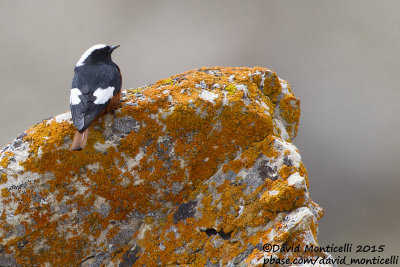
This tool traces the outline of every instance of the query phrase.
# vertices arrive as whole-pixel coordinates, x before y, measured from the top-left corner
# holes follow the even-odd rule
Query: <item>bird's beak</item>
[[[109,50],[110,53],[114,51],[113,50],[117,49],[120,45],[114,45],[116,46],[111,46]]]

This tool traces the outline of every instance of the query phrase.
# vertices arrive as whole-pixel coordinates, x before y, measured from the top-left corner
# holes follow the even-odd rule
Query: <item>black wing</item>
[[[93,121],[106,107],[109,103],[112,97],[120,91],[122,82],[119,68],[114,64],[89,64],[75,68],[75,73],[72,84],[70,105],[73,123],[79,131],[86,129]]]

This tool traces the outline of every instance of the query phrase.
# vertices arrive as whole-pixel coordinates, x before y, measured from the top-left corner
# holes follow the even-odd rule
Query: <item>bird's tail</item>
[[[71,146],[70,150],[82,150],[86,145],[89,133],[89,127],[82,131],[76,131]]]

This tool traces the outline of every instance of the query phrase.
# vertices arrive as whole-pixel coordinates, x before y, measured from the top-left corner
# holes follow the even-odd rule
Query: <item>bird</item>
[[[74,76],[72,82],[70,97],[70,107],[72,120],[76,130],[70,149],[73,150],[81,150],[85,148],[88,139],[89,129],[92,123],[101,115],[114,110],[119,107],[121,94],[122,78],[120,68],[112,60],[111,55],[114,50],[121,45],[110,46],[103,44],[98,44],[91,47],[81,56],[74,69]]]

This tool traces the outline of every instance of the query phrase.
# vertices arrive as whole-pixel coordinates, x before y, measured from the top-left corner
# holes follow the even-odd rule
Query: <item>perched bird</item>
[[[119,67],[111,60],[111,53],[120,46],[110,46],[102,44],[98,44],[91,47],[83,54],[75,66],[70,97],[70,106],[73,123],[77,129],[71,145],[71,150],[79,150],[84,148],[87,142],[90,126],[94,120],[102,114],[113,110],[117,108],[120,102],[122,79]]]

